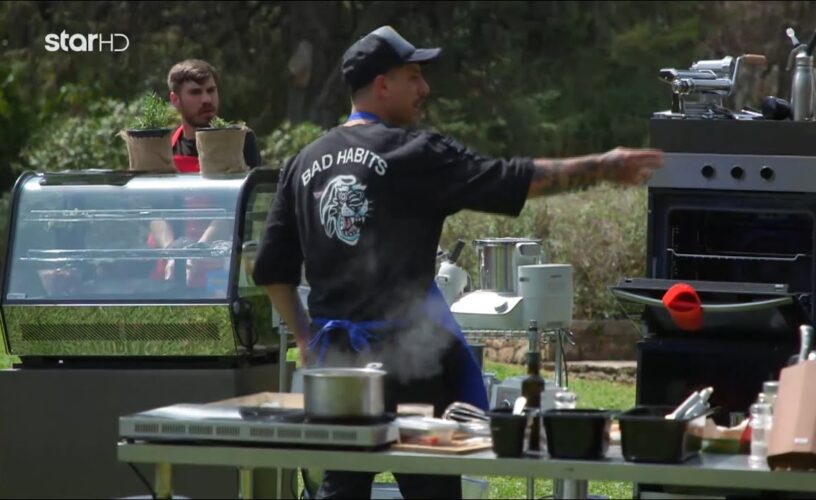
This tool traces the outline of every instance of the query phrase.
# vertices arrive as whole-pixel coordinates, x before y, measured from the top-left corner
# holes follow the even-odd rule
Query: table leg
[[[283,499],[283,469],[279,467],[276,470],[276,499]]]
[[[567,498],[564,494],[564,479],[553,479],[552,482],[553,499],[560,499]]]
[[[254,494],[253,469],[249,468],[239,468],[239,498],[245,500],[250,500],[254,498]]]
[[[535,498],[535,482],[534,478],[527,478],[527,491],[526,496],[527,500],[534,500]]]
[[[168,463],[158,463],[155,467],[155,483],[154,487],[155,491],[155,495],[157,499],[172,499],[173,494],[172,489],[172,466]]]
[[[554,362],[554,382],[557,388],[565,388],[565,386],[562,351],[563,347],[563,335],[561,330],[557,330],[556,334]]]
[[[576,499],[588,499],[588,481],[584,480],[563,480],[563,498]]]

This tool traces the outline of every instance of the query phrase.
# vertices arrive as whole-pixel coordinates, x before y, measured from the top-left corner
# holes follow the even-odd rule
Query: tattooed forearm
[[[588,156],[565,159],[535,159],[535,168],[527,197],[532,197],[563,192],[585,188],[595,184],[603,180],[601,159],[597,154]]]

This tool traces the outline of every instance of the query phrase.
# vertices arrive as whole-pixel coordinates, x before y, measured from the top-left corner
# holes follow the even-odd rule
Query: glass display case
[[[277,186],[277,170],[262,168],[243,174],[208,179],[197,174],[151,174],[116,171],[86,171],[22,174],[13,191],[2,299],[3,322],[7,352],[21,356],[229,356],[277,346],[276,323],[270,301],[262,288],[254,285],[251,275],[255,247],[260,239]]]

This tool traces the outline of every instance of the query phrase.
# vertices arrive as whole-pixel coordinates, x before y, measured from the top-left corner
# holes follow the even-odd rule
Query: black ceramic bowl
[[[680,463],[699,454],[702,444],[702,438],[688,432],[688,426],[692,419],[665,419],[665,415],[671,412],[674,408],[670,406],[638,406],[623,413],[618,416],[621,432],[621,443],[623,456],[626,461],[637,462],[668,463]]]
[[[490,418],[490,425],[493,450],[498,457],[521,457],[523,453],[525,431],[527,422],[527,415],[514,415],[511,408],[498,408],[487,413]]]
[[[549,454],[552,458],[593,460],[604,458],[609,447],[609,431],[612,417],[615,412],[605,410],[583,409],[548,410],[542,414],[542,418],[547,438],[547,446]]]

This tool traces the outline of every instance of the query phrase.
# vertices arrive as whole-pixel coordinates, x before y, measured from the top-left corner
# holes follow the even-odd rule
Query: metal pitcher
[[[536,239],[503,237],[505,238],[489,238],[473,240],[479,259],[480,288],[484,290],[490,290],[498,292],[505,292],[517,294],[518,267],[522,265],[541,264],[541,239]]]

